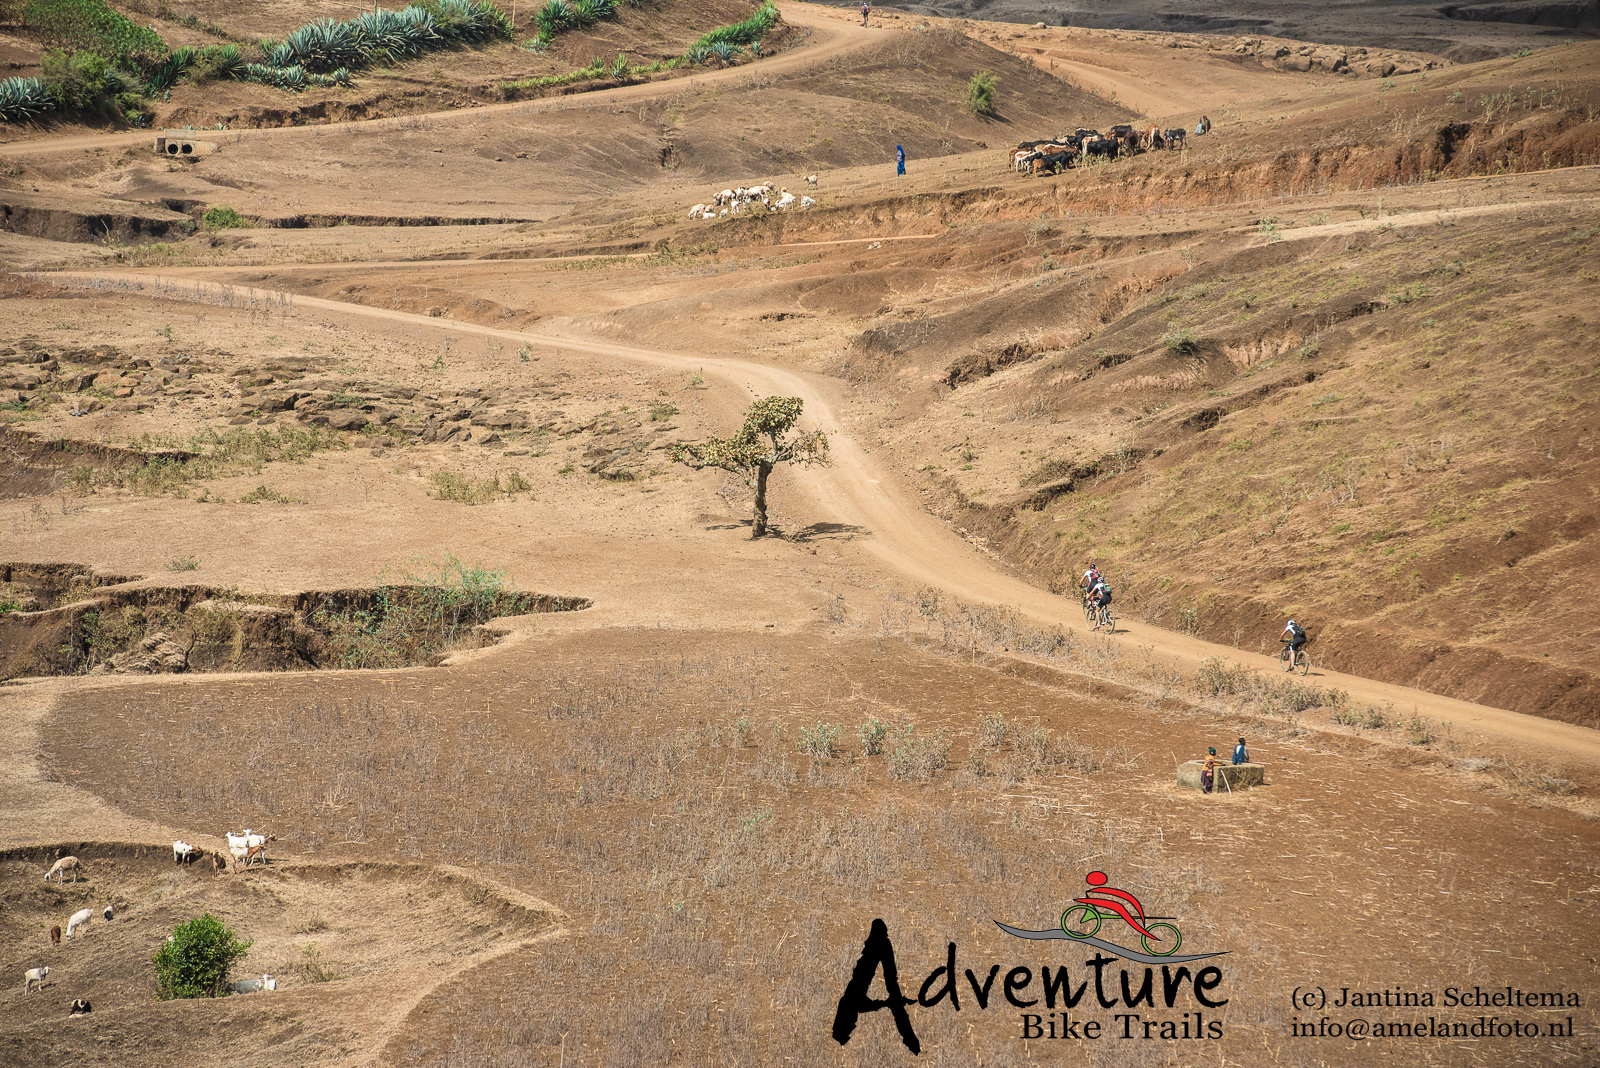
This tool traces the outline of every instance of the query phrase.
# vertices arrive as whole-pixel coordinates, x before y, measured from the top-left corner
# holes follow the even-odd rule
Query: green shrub
[[[801,727],[798,732],[799,736],[797,748],[800,752],[818,759],[830,759],[836,754],[839,740],[843,732],[843,728],[836,724],[830,724],[819,721],[814,728]]]
[[[97,110],[105,97],[109,64],[105,58],[93,52],[78,52],[71,55],[59,50],[50,50],[41,57],[42,79],[60,109],[79,112]]]
[[[858,735],[862,744],[863,754],[869,756],[880,754],[883,750],[886,737],[888,733],[888,726],[876,717],[872,717],[858,726]]]
[[[176,927],[170,940],[164,943],[153,958],[157,972],[158,993],[162,1000],[223,996],[227,991],[229,973],[233,965],[247,954],[252,942],[238,940],[232,930],[209,913]]]
[[[114,10],[102,0],[26,0],[21,13],[23,26],[47,44],[68,52],[92,52],[120,62],[153,63],[167,53],[167,45],[156,32],[132,21]]]
[[[998,88],[997,78],[991,72],[983,71],[973,75],[966,87],[964,102],[966,108],[972,115],[982,115],[992,113]]]
[[[233,228],[249,228],[252,224],[246,219],[229,206],[213,206],[208,208],[202,217],[202,223],[206,229],[211,230]]]

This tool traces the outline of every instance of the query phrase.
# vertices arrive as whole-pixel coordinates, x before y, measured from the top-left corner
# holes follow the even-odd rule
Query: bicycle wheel
[[[1302,650],[1298,655],[1298,661],[1300,674],[1304,676],[1308,674],[1310,664],[1309,655]]]
[[[1290,663],[1290,652],[1289,647],[1286,643],[1280,651],[1280,661],[1284,666],[1281,670],[1288,671],[1292,671],[1292,666]]]
[[[1162,922],[1148,925],[1147,930],[1153,933],[1163,931],[1170,932],[1170,938],[1163,938],[1158,946],[1153,946],[1148,936],[1141,935],[1141,941],[1146,952],[1152,955],[1161,956],[1169,956],[1177,952],[1182,942],[1182,935],[1178,928],[1174,925]]]
[[[1107,633],[1115,633],[1115,617],[1114,612],[1108,608],[1103,612],[1104,624],[1107,629]]]
[[[1083,904],[1077,904],[1064,911],[1061,922],[1062,930],[1073,938],[1087,938],[1096,934],[1102,925],[1103,919],[1098,910],[1091,906]]]
[[[1086,599],[1082,605],[1086,622],[1092,625],[1095,620],[1095,609],[1093,605],[1089,603]]]

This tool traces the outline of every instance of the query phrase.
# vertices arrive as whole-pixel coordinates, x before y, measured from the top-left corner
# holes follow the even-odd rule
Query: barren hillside
[[[537,51],[522,47],[539,7],[505,10],[517,34],[362,68],[351,86],[289,92],[235,79],[177,80],[163,118],[227,128],[166,131],[189,154],[157,154],[155,134],[80,112],[0,124],[0,965],[0,1063],[350,1066],[1039,1064],[1590,1065],[1596,1057],[1593,963],[1571,934],[1595,926],[1600,775],[1595,428],[1600,305],[1600,45],[1575,42],[1474,62],[1481,42],[1337,33],[1314,39],[1017,26],[784,3],[755,49],[590,78],[592,58],[650,66],[759,8],[660,1],[589,12]],[[273,990],[163,1000],[156,959],[180,925],[209,913],[247,943],[231,974]],[[356,8],[205,3],[135,12],[174,45],[276,34]],[[1072,584],[1091,561],[1111,579],[1113,618],[1090,627]],[[1143,931],[1110,913],[1069,917],[1102,882],[1140,899]],[[1290,614],[1311,630],[1310,663],[1284,675],[1274,641]],[[892,939],[905,1019],[858,1000],[890,983],[884,938]],[[1198,791],[1203,758],[1244,743],[1251,759]],[[1125,124],[1164,142],[1109,142],[1068,137]],[[1038,140],[1057,166],[1011,166],[1014,145]],[[43,42],[14,37],[4,43],[26,74]],[[82,879],[41,880],[62,856],[77,856]],[[762,472],[763,433],[795,445]],[[751,537],[763,477],[770,536]],[[494,19],[447,3],[428,18]],[[1251,14],[1287,34],[1293,11]]]

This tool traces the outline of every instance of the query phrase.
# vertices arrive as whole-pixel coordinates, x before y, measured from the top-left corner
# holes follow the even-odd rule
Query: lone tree
[[[771,396],[757,400],[752,404],[738,433],[729,438],[715,438],[696,444],[678,442],[672,447],[671,458],[696,469],[717,468],[738,474],[754,492],[754,511],[752,538],[763,537],[767,530],[766,494],[768,479],[774,467],[780,463],[828,465],[830,445],[822,431],[795,432],[794,427],[803,409],[802,398]]]
[[[160,999],[216,997],[226,993],[229,973],[235,962],[246,955],[252,942],[239,940],[231,929],[208,913],[175,928],[171,938],[163,944],[153,958],[157,971],[158,992]]]

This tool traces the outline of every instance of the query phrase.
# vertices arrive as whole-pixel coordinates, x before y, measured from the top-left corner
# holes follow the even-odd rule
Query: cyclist
[[[1105,610],[1112,602],[1112,591],[1108,584],[1102,579],[1098,579],[1089,592],[1089,600],[1095,614],[1095,623],[1092,630],[1098,630],[1105,622]]]
[[[1101,582],[1101,577],[1096,564],[1091,563],[1077,585],[1082,591],[1084,603],[1088,606],[1090,594],[1094,587]]]
[[[1090,888],[1082,897],[1073,900],[1077,903],[1085,904],[1098,909],[1105,909],[1116,913],[1140,934],[1159,942],[1161,938],[1148,930],[1142,921],[1147,921],[1146,915],[1137,897],[1127,891],[1106,885],[1109,879],[1103,872],[1095,871],[1085,876]]]
[[[1280,642],[1289,644],[1289,655],[1284,671],[1292,671],[1296,665],[1296,661],[1301,649],[1308,642],[1308,635],[1304,628],[1294,620],[1290,619],[1280,636]]]

